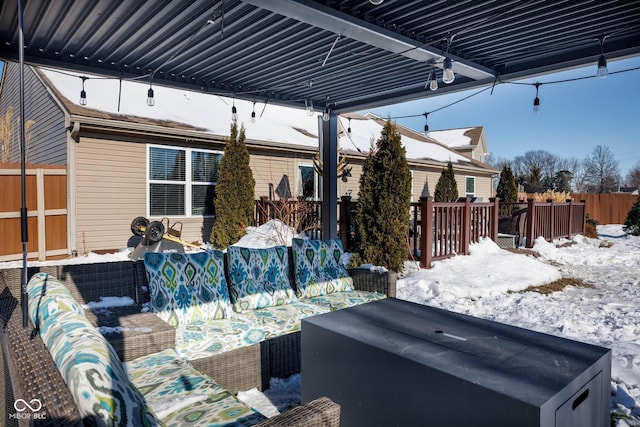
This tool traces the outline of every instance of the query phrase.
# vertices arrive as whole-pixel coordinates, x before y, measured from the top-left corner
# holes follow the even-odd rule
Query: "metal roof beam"
[[[442,68],[443,55],[441,49],[435,49],[429,46],[419,46],[415,40],[365,21],[356,18],[312,1],[308,0],[282,0],[277,2],[258,0],[242,0],[246,3],[334,33],[372,46],[422,62],[436,61],[441,63],[434,64]],[[481,80],[494,76],[494,71],[490,69],[449,53],[450,58],[455,62],[455,72],[475,80]]]

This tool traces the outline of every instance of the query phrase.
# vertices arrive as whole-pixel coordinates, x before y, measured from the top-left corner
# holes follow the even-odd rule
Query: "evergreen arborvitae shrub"
[[[633,204],[629,212],[623,226],[623,230],[627,233],[631,234],[635,236],[640,236],[640,196],[637,201]]]
[[[458,198],[458,193],[456,180],[451,161],[449,161],[446,169],[443,170],[435,188],[434,197],[434,202],[455,202]]]
[[[357,258],[363,262],[386,267],[389,271],[402,272],[407,256],[407,247],[406,238],[409,227],[409,221],[411,190],[411,173],[406,157],[406,151],[401,142],[400,134],[396,130],[395,125],[388,119],[377,142],[377,150],[365,159],[362,174],[360,178],[359,195],[356,214],[356,232]]]
[[[500,215],[507,217],[511,215],[513,207],[512,203],[516,203],[518,196],[518,190],[515,178],[510,166],[505,164],[500,174],[500,179],[496,191],[496,195],[504,204],[500,206]]]
[[[246,227],[252,224],[254,208],[254,191],[255,183],[249,161],[250,157],[245,142],[245,132],[242,126],[238,134],[237,123],[234,121],[231,126],[231,132],[224,149],[224,153],[220,161],[217,183],[215,189],[216,196],[214,201],[215,213],[215,221],[210,240],[215,248],[224,248],[238,241],[246,232]]]

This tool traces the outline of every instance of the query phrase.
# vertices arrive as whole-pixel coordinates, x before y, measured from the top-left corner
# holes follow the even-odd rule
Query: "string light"
[[[347,134],[350,139],[352,135],[351,124],[351,118],[348,118],[348,125]]]
[[[146,100],[146,102],[149,107],[153,107],[155,105],[154,92],[151,82],[150,81],[150,86],[148,90],[147,102]]]
[[[322,117],[323,121],[327,122],[328,121],[330,120],[330,116],[329,103],[328,101],[329,97],[327,96],[325,100],[325,107],[324,112]]]
[[[256,120],[256,116],[255,107],[256,102],[254,100],[253,105],[253,110],[251,114],[250,122],[251,124],[255,124]]]
[[[454,82],[455,78],[455,74],[452,67],[452,62],[450,58],[446,57],[444,61],[444,66],[443,75],[442,79],[445,84],[450,84]]]
[[[311,94],[310,93],[312,85],[312,80],[309,80],[308,85],[308,96],[306,100],[305,98],[305,108],[308,116],[310,117],[314,115],[314,109],[313,102],[311,98]]]
[[[306,99],[305,100],[305,106],[306,112],[308,116],[313,116],[314,114],[314,110],[313,103],[311,99],[312,98],[308,98]]]
[[[537,114],[540,112],[540,100],[538,96],[539,88],[539,86],[542,84],[538,82],[537,81],[534,85],[536,88],[536,96],[533,103],[533,112]]]
[[[88,77],[84,76],[81,77],[82,81],[82,88],[80,94],[79,104],[83,106],[85,106],[87,103],[86,93],[84,84]]]
[[[600,55],[598,60],[596,76],[600,79],[604,79],[608,76],[607,59],[604,54],[604,41],[607,36],[603,35],[599,35],[598,39],[600,43]]]
[[[445,84],[450,84],[454,82],[455,78],[455,74],[453,70],[452,61],[449,56],[449,52],[453,39],[454,35],[450,35],[447,39],[448,44],[443,66],[443,75],[442,79]]]
[[[235,105],[235,99],[233,100],[232,111],[232,115],[231,117],[233,122],[237,121],[238,118],[237,109]]]
[[[437,78],[433,78],[433,72],[431,71],[430,70],[427,81],[425,84],[425,90],[427,87],[432,91],[434,91],[438,89],[438,85]]]
[[[429,113],[425,112],[423,114],[425,118],[424,132],[424,136],[428,136],[429,131],[429,127],[427,122],[428,116]]]

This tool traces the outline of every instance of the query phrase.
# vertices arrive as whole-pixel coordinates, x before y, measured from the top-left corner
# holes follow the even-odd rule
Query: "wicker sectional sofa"
[[[200,329],[213,322],[230,322],[221,318],[188,324],[171,326],[160,313],[145,311],[144,307],[153,306],[152,298],[158,294],[153,289],[153,275],[143,262],[120,262],[43,267],[30,269],[29,274],[48,273],[61,280],[80,306],[107,296],[129,296],[133,303],[124,307],[85,310],[86,317],[94,326],[98,326],[113,348],[119,360],[133,364],[139,359],[169,352],[176,363],[190,358],[178,352],[185,349],[176,344],[188,328]],[[288,305],[296,306],[309,304],[313,296],[301,296],[296,280],[294,263],[280,265],[279,273],[270,277],[281,276],[288,268],[289,284],[296,294],[296,300],[271,307],[275,311],[284,310],[286,315],[279,319],[286,325],[282,333],[266,333],[253,342],[219,351],[212,351],[191,359],[187,365],[194,368],[205,377],[232,396],[240,390],[247,390],[254,387],[267,388],[271,377],[285,377],[300,372],[300,327],[292,327],[286,318],[292,314]],[[0,285],[4,285],[7,307],[14,305],[10,311],[3,308],[4,325],[5,363],[15,366],[14,353],[7,345],[11,341],[6,337],[17,334],[16,343],[27,339],[43,353],[47,351],[37,338],[25,336],[14,318],[19,316],[14,295],[19,295],[20,283],[20,269],[0,270]],[[395,297],[395,281],[382,274],[365,270],[350,270],[350,277],[355,295],[365,291]],[[288,419],[296,420],[295,413],[300,413],[305,422],[300,425],[333,425],[337,406],[327,399],[316,402],[310,402],[288,412]],[[255,314],[268,307],[237,311],[227,306],[231,318],[243,317],[255,320],[262,317]],[[344,306],[345,298],[333,308],[325,295],[314,296],[321,313]],[[224,278],[229,278],[232,262],[227,258]],[[46,371],[44,383],[51,382],[52,372]],[[316,416],[324,419],[325,424],[312,424]],[[294,258],[291,248],[286,255],[287,261]],[[237,296],[228,303],[233,304],[238,301]],[[5,377],[21,377],[19,373]],[[16,389],[15,383],[9,388]],[[12,409],[7,402],[6,408]]]

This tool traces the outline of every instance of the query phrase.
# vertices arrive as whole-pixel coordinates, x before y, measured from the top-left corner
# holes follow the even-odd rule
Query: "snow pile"
[[[292,246],[292,238],[298,238],[309,239],[306,235],[296,232],[295,228],[289,227],[280,220],[274,219],[258,227],[247,227],[246,231],[246,235],[241,238],[234,246],[257,248],[264,248],[281,245]]]

